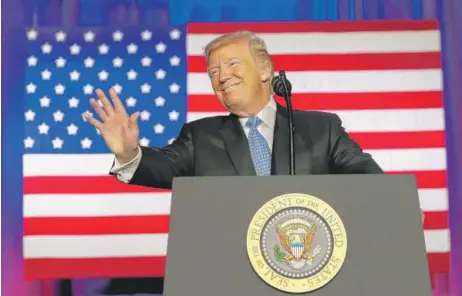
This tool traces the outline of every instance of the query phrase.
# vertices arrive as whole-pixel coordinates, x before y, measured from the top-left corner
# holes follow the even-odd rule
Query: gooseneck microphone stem
[[[294,137],[293,114],[293,110],[291,100],[291,86],[290,82],[286,77],[285,73],[282,69],[279,73],[279,76],[274,77],[271,83],[274,92],[279,96],[284,97],[287,105],[288,128],[289,142],[288,140],[289,156],[289,167],[290,175],[295,175],[295,158]]]
[[[288,126],[289,140],[288,144],[289,152],[289,165],[290,175],[295,175],[295,159],[294,138],[293,115],[293,110],[291,100],[291,92],[288,86],[288,82],[286,77],[284,71],[280,71],[280,75],[282,78],[282,82],[284,89],[284,99],[286,100],[288,117]]]

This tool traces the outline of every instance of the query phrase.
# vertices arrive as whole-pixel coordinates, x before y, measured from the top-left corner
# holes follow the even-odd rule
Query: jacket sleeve
[[[142,151],[140,160],[136,170],[129,182],[129,184],[139,185],[149,187],[167,189],[171,189],[174,177],[187,176],[192,176],[194,168],[193,147],[191,129],[190,124],[185,124],[182,128],[179,135],[175,141],[171,144],[161,148],[141,147]]]
[[[346,133],[341,120],[337,114],[331,114],[329,123],[330,141],[330,169],[335,174],[383,174],[384,172],[372,157],[370,154],[363,152],[362,148]]]

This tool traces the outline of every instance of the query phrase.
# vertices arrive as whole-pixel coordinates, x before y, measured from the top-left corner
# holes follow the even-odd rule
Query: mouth
[[[234,84],[224,89],[223,92],[227,93],[231,91],[236,87],[240,85],[240,83],[236,83],[238,84]]]

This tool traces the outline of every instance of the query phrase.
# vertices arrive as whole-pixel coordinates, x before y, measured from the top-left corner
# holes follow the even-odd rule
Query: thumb
[[[140,112],[138,111],[136,112],[131,115],[130,114],[129,120],[131,124],[136,125],[137,125],[137,121],[140,115]]]

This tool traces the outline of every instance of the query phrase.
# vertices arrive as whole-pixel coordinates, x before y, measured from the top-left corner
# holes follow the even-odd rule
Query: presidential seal
[[[261,279],[271,286],[282,291],[293,293],[306,293],[320,288],[329,283],[339,272],[344,262],[347,248],[347,238],[345,228],[338,214],[325,202],[313,196],[295,193],[276,197],[265,204],[257,211],[250,224],[247,235],[247,251],[252,266]]]

